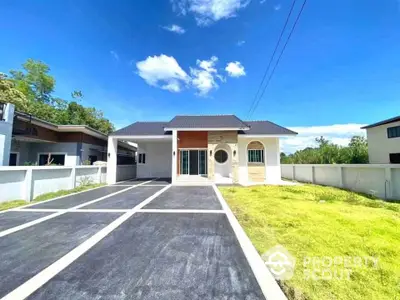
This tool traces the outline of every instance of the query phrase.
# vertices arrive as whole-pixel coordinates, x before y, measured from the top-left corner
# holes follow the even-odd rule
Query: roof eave
[[[184,127],[175,127],[177,128],[171,127],[167,127],[163,129],[165,130],[163,131],[175,131],[173,130],[180,131],[233,131],[244,130],[248,130],[251,128],[249,127],[222,127],[208,128],[194,127],[196,128]]]

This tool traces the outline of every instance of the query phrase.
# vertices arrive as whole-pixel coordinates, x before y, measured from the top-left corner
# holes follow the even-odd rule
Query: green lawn
[[[30,203],[23,200],[21,200],[9,201],[0,203],[0,211],[18,207],[37,202],[43,201],[62,196],[87,190],[90,189],[102,186],[105,184],[92,184],[90,185],[86,185],[80,186],[74,189],[66,190],[60,190],[60,191],[43,194],[38,196],[31,202]]]
[[[278,244],[284,246],[296,259],[295,275],[292,279],[280,282],[286,295],[291,299],[400,299],[400,204],[384,202],[380,200],[372,200],[354,193],[334,188],[310,185],[296,186],[220,187],[221,192],[260,254]],[[305,257],[325,257],[334,257],[343,256],[374,257],[378,258],[378,266],[371,263],[351,268],[350,280],[306,280],[304,262]],[[343,274],[343,266],[328,268],[335,274]]]

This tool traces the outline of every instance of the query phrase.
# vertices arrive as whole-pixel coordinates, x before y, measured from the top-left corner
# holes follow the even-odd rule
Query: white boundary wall
[[[304,182],[337,187],[364,193],[373,194],[382,199],[391,199],[400,200],[400,165],[386,164],[342,164],[338,165],[322,164],[298,164],[294,165],[290,164],[282,164],[281,169],[282,177],[288,179]]]
[[[106,166],[73,166],[69,167],[65,166],[31,166],[17,167],[0,167],[0,202],[16,200],[22,200],[31,201],[39,195],[46,193],[72,189],[83,183],[105,183],[107,170]],[[134,178],[136,177],[136,165],[119,165],[117,168],[117,177],[118,181]]]

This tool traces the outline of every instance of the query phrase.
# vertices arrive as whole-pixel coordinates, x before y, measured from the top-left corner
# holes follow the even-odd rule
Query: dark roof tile
[[[165,125],[169,123],[167,122],[135,122],[135,123],[109,134],[113,136],[132,135],[167,135],[172,133],[170,132],[165,132],[164,129]]]
[[[391,123],[400,121],[400,116],[396,116],[398,117],[395,117],[378,122],[367,126],[362,127],[362,129],[366,129],[376,127],[382,125],[389,124]]]
[[[296,135],[297,133],[293,131],[278,125],[272,122],[268,121],[244,121],[250,126],[250,130],[244,131],[239,132],[239,134],[250,135],[265,134],[278,135],[282,134],[286,135],[287,134],[291,134]]]
[[[239,128],[246,129],[249,127],[244,122],[234,115],[205,115],[203,116],[177,116],[172,119],[166,126],[168,128],[228,128]]]

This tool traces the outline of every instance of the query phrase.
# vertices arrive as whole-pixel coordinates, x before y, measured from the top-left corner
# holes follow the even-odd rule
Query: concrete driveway
[[[216,194],[213,186],[199,186],[193,187],[171,186],[167,180],[142,180],[125,182],[5,212],[0,214],[0,273],[2,277],[0,284],[0,298],[7,299],[149,299],[265,299],[258,282],[227,217],[227,213]]]

